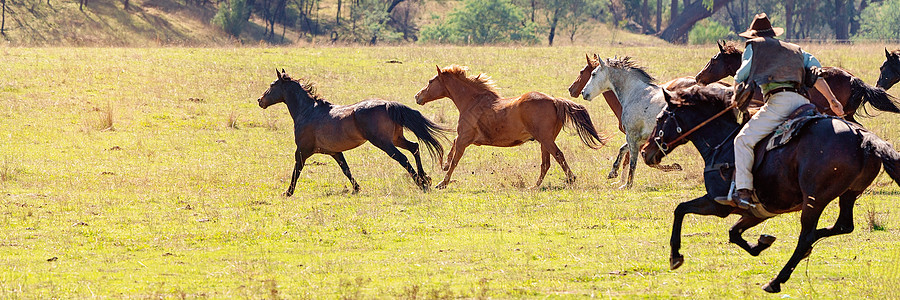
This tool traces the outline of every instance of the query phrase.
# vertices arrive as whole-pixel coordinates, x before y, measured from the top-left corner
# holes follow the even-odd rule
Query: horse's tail
[[[900,186],[900,154],[893,147],[891,143],[884,140],[872,133],[865,130],[861,130],[863,142],[862,141],[862,146],[866,153],[880,158],[887,174]]]
[[[452,130],[435,123],[422,115],[419,111],[413,109],[405,105],[395,102],[389,102],[387,105],[387,111],[390,117],[394,122],[407,129],[413,132],[420,142],[426,146],[432,158],[438,161],[443,161],[444,150],[439,139],[447,140],[446,133]]]
[[[595,128],[585,107],[569,100],[556,98],[554,102],[557,109],[558,118],[564,121],[564,125],[570,124],[575,128],[583,143],[589,147],[594,149],[598,149],[606,144],[606,138],[600,136]]]
[[[900,100],[888,93],[883,89],[869,85],[864,82],[855,76],[850,79],[851,89],[850,99],[848,101],[848,106],[859,105],[856,107],[861,107],[865,110],[863,106],[866,102],[870,103],[877,110],[895,113],[900,113]]]

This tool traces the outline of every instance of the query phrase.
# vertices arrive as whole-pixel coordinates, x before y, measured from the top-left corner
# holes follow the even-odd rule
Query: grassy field
[[[799,214],[780,215],[745,234],[751,241],[761,232],[776,235],[780,240],[757,258],[728,243],[727,230],[738,218],[686,217],[683,250],[687,263],[677,271],[668,270],[669,237],[673,210],[678,203],[703,194],[700,157],[691,145],[680,148],[663,162],[683,164],[685,171],[665,173],[639,165],[633,190],[617,190],[618,182],[605,178],[618,146],[625,141],[604,101],[586,102],[596,126],[613,138],[602,150],[587,149],[571,131],[557,139],[579,179],[574,186],[564,186],[564,175],[555,162],[540,190],[526,190],[538,176],[540,157],[536,142],[513,148],[470,147],[448,189],[422,193],[397,163],[369,144],[344,154],[362,191],[354,196],[337,164],[329,156],[313,156],[302,172],[294,198],[280,197],[289,182],[294,150],[292,123],[283,104],[262,111],[255,102],[275,76],[275,67],[316,82],[321,96],[344,105],[374,96],[405,103],[443,124],[455,127],[457,112],[448,99],[417,107],[412,96],[435,74],[435,65],[461,64],[494,77],[506,97],[537,89],[561,97],[584,63],[584,53],[633,56],[660,80],[695,74],[716,51],[715,47],[617,47],[505,48],[439,47],[190,49],[186,48],[128,49],[104,48],[0,48],[0,289],[0,298],[201,298],[493,298],[558,296],[736,298],[769,296],[759,288],[778,272],[793,250],[799,230]],[[880,298],[895,294],[900,280],[900,189],[883,173],[855,208],[856,232],[819,241],[809,259],[801,263],[777,298]],[[842,66],[872,84],[883,59],[883,45],[831,46],[807,46],[826,65]],[[861,121],[888,141],[900,139],[899,115],[883,114]],[[831,226],[837,214],[836,205],[829,207],[819,226]],[[425,166],[436,183],[443,175],[430,160]]]

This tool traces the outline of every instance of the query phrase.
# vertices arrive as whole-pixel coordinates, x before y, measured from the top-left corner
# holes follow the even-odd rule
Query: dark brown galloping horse
[[[896,113],[900,113],[900,102],[882,89],[868,85],[859,78],[840,68],[834,67],[823,67],[821,76],[825,79],[835,96],[843,106],[846,119],[856,122],[855,113],[867,101],[877,110]],[[720,52],[713,56],[704,68],[695,77],[700,84],[707,84],[720,80],[728,76],[734,76],[740,67],[743,52],[736,47],[734,43],[718,42]],[[834,115],[825,97],[816,89],[809,89],[809,96],[810,102],[817,106],[817,111]],[[758,89],[754,95],[754,99],[762,101],[764,96]]]
[[[896,50],[892,52],[888,51],[885,47],[885,53],[886,59],[880,68],[880,75],[876,85],[878,87],[887,90],[889,89],[900,80],[900,50]]]
[[[744,210],[717,203],[713,197],[728,195],[731,180],[730,175],[734,161],[733,134],[742,127],[731,113],[720,114],[726,107],[725,100],[731,98],[693,88],[679,92],[677,97],[665,97],[668,104],[659,117],[650,140],[642,154],[647,165],[658,164],[664,156],[675,148],[691,141],[705,161],[704,175],[706,195],[679,204],[675,210],[670,244],[671,248],[670,267],[675,270],[683,264],[684,256],[680,253],[682,224],[686,214],[713,215],[724,218],[731,214],[742,215],[739,221],[729,230],[729,240],[755,257],[774,242],[775,236],[761,235],[757,244],[751,245],[741,236],[746,230],[777,214],[800,211],[801,229],[798,242],[793,254],[775,278],[763,287],[766,292],[775,293],[781,291],[781,284],[786,282],[799,262],[809,255],[814,243],[821,238],[853,232],[853,210],[855,201],[875,179],[883,164],[888,175],[895,181],[900,180],[900,154],[888,143],[854,123],[832,118],[823,118],[810,121],[788,144],[764,153],[760,152],[766,147],[766,139],[757,146],[757,162],[753,169],[754,183],[763,211]],[[839,198],[839,215],[833,227],[815,228],[823,211],[834,198]],[[687,135],[681,139],[683,129]]]
[[[539,187],[550,165],[550,157],[553,156],[567,175],[567,183],[575,182],[576,177],[569,167],[563,154],[554,141],[565,124],[571,124],[576,130],[584,144],[595,149],[603,145],[605,139],[599,136],[585,108],[576,103],[537,92],[529,92],[518,97],[502,99],[494,89],[493,81],[484,74],[471,77],[467,76],[465,67],[454,65],[442,69],[438,67],[436,76],[429,80],[428,85],[418,92],[415,96],[417,103],[421,105],[442,98],[451,98],[460,113],[457,128],[458,136],[454,141],[445,164],[446,176],[435,188],[444,188],[449,183],[451,176],[466,148],[470,145],[486,145],[502,147],[518,146],[531,139],[540,142],[542,155],[541,173],[534,187]]]
[[[422,114],[400,103],[375,99],[366,100],[350,105],[335,105],[319,97],[311,83],[303,83],[293,79],[283,71],[276,72],[278,77],[258,100],[259,106],[264,109],[276,103],[285,102],[293,119],[296,148],[294,167],[289,188],[283,195],[288,196],[292,195],[300,173],[307,159],[314,153],[328,154],[334,158],[352,185],[354,193],[358,192],[359,186],[352,176],[342,152],[358,147],[368,141],[385,152],[404,167],[423,190],[427,190],[430,180],[423,169],[420,157],[419,144],[406,140],[403,134],[403,128],[409,129],[439,162],[442,158],[443,150],[439,140],[448,130],[422,116]],[[418,171],[414,170],[406,156],[399,151],[397,147],[410,151],[415,159]]]

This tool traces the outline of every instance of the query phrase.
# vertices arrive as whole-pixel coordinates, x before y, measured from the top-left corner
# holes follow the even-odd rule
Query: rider
[[[788,118],[790,114],[801,106],[808,103],[804,79],[813,67],[820,68],[820,63],[814,56],[800,49],[798,45],[781,41],[774,38],[784,32],[783,28],[773,28],[766,13],[756,15],[748,30],[738,35],[748,39],[742,58],[742,63],[735,77],[735,83],[754,82],[761,87],[766,102],[741,129],[734,140],[735,165],[736,169],[734,183],[737,190],[730,200],[716,199],[721,203],[745,209],[749,208],[754,187],[751,170],[754,157],[754,146]],[[838,116],[843,116],[843,107],[836,99],[825,80],[818,77],[814,86],[829,101],[831,109]]]

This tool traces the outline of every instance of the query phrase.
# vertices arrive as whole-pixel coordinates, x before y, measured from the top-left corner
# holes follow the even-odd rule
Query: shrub
[[[728,28],[714,21],[706,19],[695,24],[689,33],[689,42],[692,44],[709,44],[721,39],[725,39],[731,32]]]
[[[461,44],[489,44],[513,42],[531,44],[537,43],[536,24],[527,21],[523,13],[509,0],[465,0],[462,7],[456,9],[442,22],[436,22],[432,25],[424,28],[421,32],[421,41],[426,42]],[[437,15],[431,17],[437,20]]]
[[[238,37],[248,22],[250,13],[250,7],[248,7],[245,0],[228,0],[219,4],[219,8],[216,14],[212,19],[212,23],[221,27],[225,31],[233,36]]]

